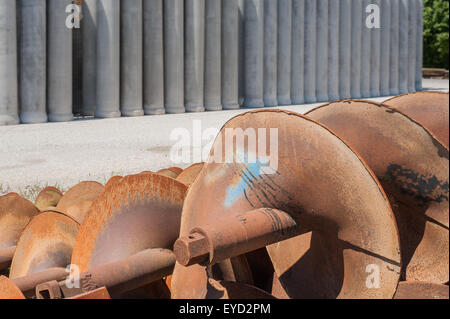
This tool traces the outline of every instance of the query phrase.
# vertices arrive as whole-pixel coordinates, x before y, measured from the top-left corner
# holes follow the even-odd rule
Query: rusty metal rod
[[[179,238],[174,245],[174,252],[180,265],[189,266],[195,264],[210,265],[266,246],[281,241],[291,238],[298,235],[297,225],[294,219],[287,213],[275,209],[265,208],[261,208],[241,215],[219,220],[215,223],[201,227],[194,228],[189,236]]]
[[[50,268],[41,272],[14,279],[13,280],[14,284],[21,290],[25,297],[30,297],[34,296],[35,292],[35,288],[38,284],[53,280],[61,280],[65,278],[68,274],[65,268],[56,267],[54,268]]]
[[[80,287],[68,288],[65,281],[51,281],[40,284],[36,286],[36,295],[38,299],[55,298],[66,298],[73,297],[105,286],[111,295],[116,296],[146,285],[172,274],[176,261],[174,253],[170,250],[156,248],[158,249],[149,249],[141,252],[126,259],[97,267],[80,275]]]
[[[14,255],[15,249],[16,251],[16,246],[13,246],[8,248],[0,250],[0,270],[3,270],[7,268],[11,265],[12,259]]]

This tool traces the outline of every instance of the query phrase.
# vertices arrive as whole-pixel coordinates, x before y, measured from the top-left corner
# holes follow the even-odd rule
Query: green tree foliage
[[[436,67],[449,69],[449,0],[424,0],[424,7],[424,67]]]

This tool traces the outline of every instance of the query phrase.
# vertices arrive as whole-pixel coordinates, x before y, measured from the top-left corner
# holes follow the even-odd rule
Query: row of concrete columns
[[[67,9],[72,0],[0,0],[0,124],[35,123],[50,121],[70,121],[73,117],[73,88],[74,70],[81,69],[81,115],[104,118],[222,110],[309,103],[351,98],[363,98],[421,90],[423,0],[119,0],[83,0],[81,30],[82,59],[73,59],[74,30],[66,27]],[[380,28],[367,28],[367,20],[374,5],[380,9]]]

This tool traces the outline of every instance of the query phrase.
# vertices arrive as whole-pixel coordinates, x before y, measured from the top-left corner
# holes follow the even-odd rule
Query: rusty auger
[[[40,210],[43,211],[50,207],[56,207],[60,200],[63,196],[63,193],[58,189],[54,187],[47,187],[40,191],[40,192],[37,196],[35,202],[36,207]]]
[[[239,115],[225,124],[215,142],[208,161],[190,188],[183,207],[180,236],[174,247],[177,260],[172,281],[172,298],[214,298],[211,280],[220,281],[233,276],[236,282],[263,287],[262,282],[272,282],[273,273],[280,278],[282,290],[291,298],[312,297],[335,298],[393,298],[400,276],[400,245],[395,219],[388,200],[374,174],[348,145],[326,127],[297,113],[278,110],[260,110]],[[268,137],[270,129],[277,129],[278,138],[270,143],[277,143],[277,161],[269,170],[258,159],[253,163],[239,160],[256,154],[256,149],[251,149],[248,135],[244,144],[232,149],[231,161],[218,161],[215,150],[226,149],[226,129],[254,130],[256,140]],[[378,269],[382,282],[379,289],[372,289],[367,283],[370,266]],[[262,248],[267,247],[271,268],[256,272],[254,266],[268,256]],[[310,246],[297,246],[292,244],[300,234],[307,234]],[[255,251],[262,257],[255,258]]]
[[[384,104],[396,109],[409,116],[413,119],[422,124],[434,134],[437,139],[441,141],[444,146],[449,147],[449,93],[439,92],[418,92],[414,93],[409,93],[398,96],[385,101]]]
[[[377,176],[388,195],[396,217],[400,235],[402,259],[402,280],[440,283],[446,283],[449,279],[449,152],[425,127],[406,115],[385,105],[366,101],[342,101],[321,106],[307,113],[308,116],[324,124],[346,141],[358,152]]]
[[[199,164],[194,164],[184,170],[176,179],[189,187],[193,183],[200,172],[204,165],[204,163],[197,163]]]
[[[37,286],[37,296],[41,298],[70,298],[105,287],[111,296],[125,297],[129,294],[155,298],[160,297],[169,298],[170,294],[162,279],[172,273],[175,262],[175,256],[171,250],[179,232],[182,206],[187,189],[185,185],[169,177],[149,173],[127,176],[104,190],[105,191],[94,203],[80,228],[74,247],[71,264],[76,265],[80,272],[80,288],[67,288],[64,281],[58,282],[54,280]]]
[[[33,217],[40,213],[39,209],[34,204],[15,193],[10,193],[0,197],[0,271],[7,269],[10,265],[16,248],[17,242],[22,231]]]

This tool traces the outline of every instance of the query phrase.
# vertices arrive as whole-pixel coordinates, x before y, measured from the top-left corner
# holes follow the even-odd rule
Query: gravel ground
[[[248,111],[242,110],[139,117],[101,120],[95,119],[81,119],[68,123],[51,123],[0,127],[0,195],[13,191],[32,199],[43,186],[55,186],[65,191],[76,183],[85,180],[93,180],[105,183],[111,176],[138,173],[145,170],[154,171],[171,166],[178,166],[184,168],[190,165],[194,160],[184,163],[173,162],[168,154],[177,140],[169,138],[175,129],[188,129],[192,138],[194,121],[199,120],[202,130],[209,128],[220,128],[226,121],[236,115]],[[449,80],[424,80],[424,88],[428,89],[449,91]],[[285,109],[303,113],[321,104],[281,107]],[[387,98],[378,98],[371,100],[382,101]],[[204,140],[202,144],[207,145],[208,140]]]

